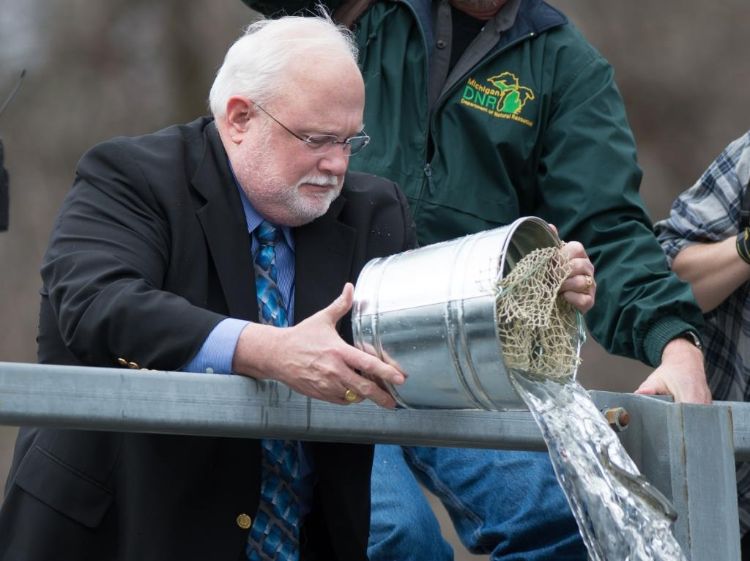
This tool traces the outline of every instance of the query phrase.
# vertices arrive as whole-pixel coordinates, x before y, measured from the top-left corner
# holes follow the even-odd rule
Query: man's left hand
[[[676,402],[710,404],[712,400],[710,391],[707,384],[702,353],[695,345],[683,338],[677,338],[669,342],[664,349],[660,366],[654,370],[634,393],[645,395],[665,394],[673,396]]]

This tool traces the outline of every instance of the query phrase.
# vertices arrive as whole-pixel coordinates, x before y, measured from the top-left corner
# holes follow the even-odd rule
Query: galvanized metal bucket
[[[408,377],[403,386],[387,388],[400,406],[412,408],[488,409],[525,409],[525,405],[512,387],[504,361],[497,332],[495,290],[496,282],[509,272],[518,261],[535,249],[560,245],[560,240],[544,221],[535,217],[526,217],[506,226],[441,243],[370,261],[361,272],[355,288],[352,321],[354,342],[357,347],[399,367]]]

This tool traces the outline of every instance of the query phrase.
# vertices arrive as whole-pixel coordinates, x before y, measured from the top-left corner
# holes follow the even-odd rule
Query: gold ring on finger
[[[585,275],[586,283],[585,287],[586,287],[587,290],[591,288],[593,284],[593,280],[592,276],[588,275]]]
[[[359,400],[361,398],[360,397],[357,393],[350,389],[347,389],[344,394],[344,399],[349,403],[353,403]]]

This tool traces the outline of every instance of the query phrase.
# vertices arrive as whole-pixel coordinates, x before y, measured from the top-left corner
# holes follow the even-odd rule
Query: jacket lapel
[[[202,196],[206,202],[195,212],[202,226],[228,308],[229,316],[236,318],[256,321],[258,317],[257,303],[255,297],[255,283],[252,271],[250,240],[242,208],[242,204],[229,167],[224,149],[214,123],[210,123],[204,130],[204,147],[197,170],[192,179],[193,186]]]
[[[346,282],[350,280],[355,240],[355,229],[340,222],[337,218],[345,203],[345,199],[341,196],[333,202],[326,215],[308,224],[294,230],[295,248],[295,275],[296,279],[295,298],[295,324],[329,305],[341,292]]]

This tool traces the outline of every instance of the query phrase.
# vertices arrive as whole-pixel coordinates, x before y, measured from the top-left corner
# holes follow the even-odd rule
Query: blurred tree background
[[[256,16],[237,0],[162,0],[155,2],[144,0],[5,0],[0,3],[0,102],[11,89],[22,69],[28,72],[20,93],[0,119],[0,137],[4,141],[11,182],[10,231],[0,234],[0,361],[34,362],[39,280],[38,269],[56,210],[70,185],[77,160],[94,143],[116,135],[137,135],[206,113],[207,92],[227,47]],[[675,195],[691,184],[726,144],[750,128],[750,62],[747,37],[750,5],[746,0],[723,0],[717,3],[694,0],[664,0],[660,2],[596,0],[553,0],[612,63],[629,112],[645,174],[641,191],[654,220],[665,216]],[[650,370],[631,360],[609,357],[593,342],[586,344],[580,379],[588,388],[632,391]],[[0,429],[0,481],[4,479],[15,429]]]

